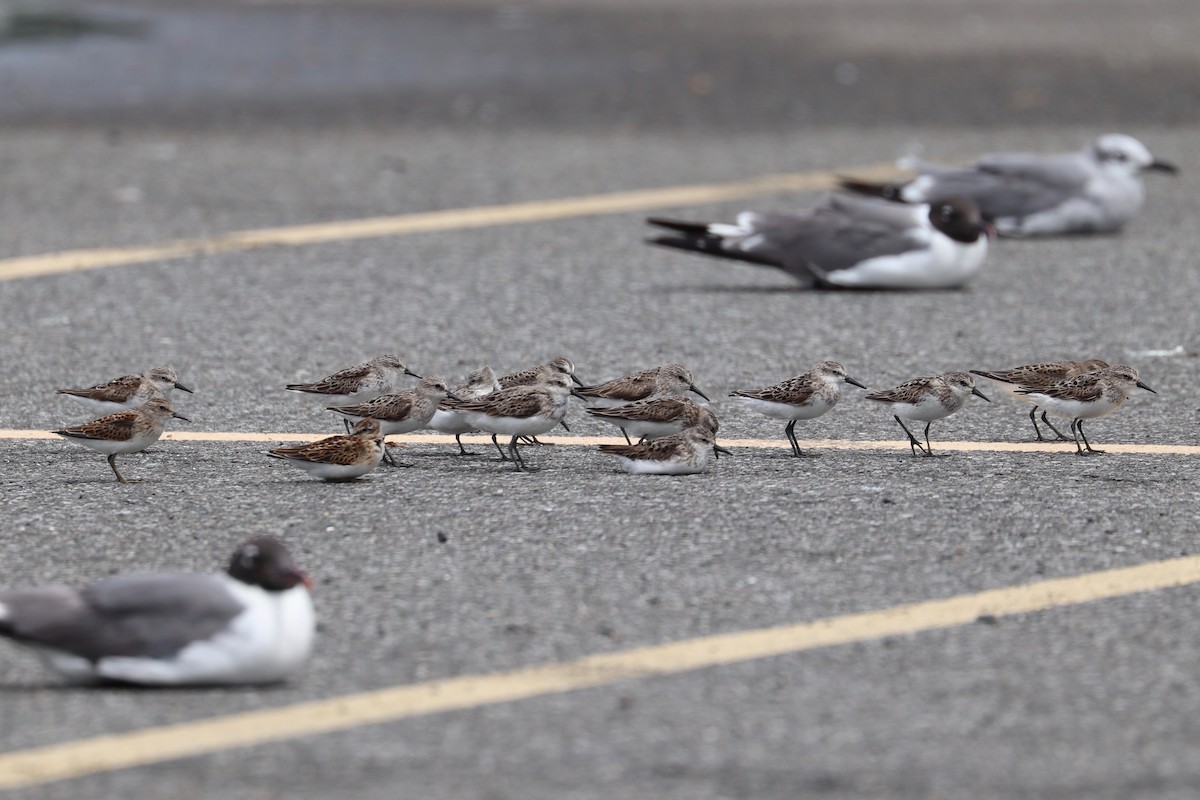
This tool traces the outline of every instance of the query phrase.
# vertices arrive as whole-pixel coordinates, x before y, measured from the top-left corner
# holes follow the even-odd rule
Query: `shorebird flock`
[[[388,452],[384,437],[428,430],[454,435],[459,455],[470,455],[460,440],[463,433],[488,432],[500,458],[522,472],[538,471],[526,461],[521,445],[540,444],[537,437],[566,424],[572,396],[582,402],[589,417],[616,426],[626,444],[601,444],[598,451],[615,457],[619,468],[630,474],[693,475],[707,471],[712,457],[731,452],[715,443],[720,424],[712,400],[699,389],[690,370],[677,362],[639,371],[594,386],[584,385],[575,375],[575,364],[564,356],[500,378],[486,365],[470,374],[464,384],[452,387],[442,377],[417,375],[398,356],[388,354],[345,369],[314,382],[287,385],[285,389],[319,398],[344,421],[346,432],[301,445],[277,447],[266,453],[325,481],[349,481],[369,473],[385,461],[401,467]],[[1060,439],[1073,441],[1080,456],[1103,452],[1092,448],[1083,430],[1083,421],[1116,412],[1137,387],[1153,392],[1133,367],[1092,360],[1027,364],[1004,370],[975,370],[915,378],[890,389],[868,392],[864,398],[885,407],[905,432],[913,455],[933,456],[929,432],[932,423],[960,410],[971,395],[990,400],[975,384],[977,375],[1013,398],[1033,405],[1030,415],[1038,441],[1045,441],[1036,416]],[[87,388],[58,390],[61,394],[100,410],[121,409],[84,424],[52,431],[104,454],[118,481],[130,483],[115,464],[115,455],[141,452],[159,439],[169,419],[189,420],[175,411],[167,394],[176,389],[191,393],[171,369],[160,367]],[[839,403],[842,384],[868,389],[836,361],[822,361],[804,373],[764,388],[734,390],[729,398],[766,417],[786,421],[784,432],[794,457],[804,456],[795,432],[796,423],[825,415]],[[1052,425],[1048,414],[1069,420],[1070,439]],[[922,441],[904,422],[925,422]],[[407,376],[417,380],[414,388],[399,388]]]
[[[835,288],[928,289],[962,286],[984,265],[990,238],[1117,231],[1141,210],[1144,171],[1177,172],[1131,136],[1108,133],[1077,152],[1045,155],[1010,153],[987,156],[964,170],[910,162],[918,175],[910,181],[881,185],[846,179],[840,187],[859,196],[835,196],[825,205],[796,216],[745,211],[732,223],[703,223],[651,217],[647,222],[667,232],[649,243],[781,269],[808,285]],[[579,381],[572,360],[562,357],[501,377],[484,366],[453,387],[442,377],[417,375],[396,355],[382,355],[319,380],[280,387],[319,399],[344,422],[345,432],[302,445],[276,447],[265,454],[330,483],[355,480],[387,462],[404,467],[389,455],[385,437],[428,429],[454,436],[459,455],[470,456],[460,437],[467,432],[489,432],[500,459],[521,472],[534,472],[521,450],[561,425],[565,430],[573,397],[589,416],[618,428],[626,443],[598,445],[626,473],[684,475],[706,472],[714,458],[732,453],[716,443],[720,425],[712,402],[683,364],[665,364],[590,386]],[[0,635],[36,650],[50,667],[72,679],[161,685],[266,683],[287,679],[309,658],[316,629],[308,580],[284,545],[268,536],[242,543],[222,573],[129,575],[106,578],[79,590],[58,586],[0,591]],[[872,392],[837,361],[822,361],[804,373],[765,387],[733,390],[729,400],[780,422],[794,458],[805,456],[795,432],[796,423],[821,417],[839,404],[843,383],[865,390],[864,400],[882,406],[903,429],[913,456],[933,457],[930,425],[962,409],[972,395],[989,400],[975,380],[1028,405],[1037,441],[1046,441],[1038,420],[1059,439],[1074,442],[1078,456],[1098,455],[1084,433],[1084,422],[1120,410],[1136,387],[1154,393],[1132,366],[1090,360],[1031,363],[1006,369],[958,371],[912,379],[892,388]],[[100,416],[53,432],[105,455],[118,482],[131,483],[118,468],[115,457],[140,452],[159,440],[169,420],[189,421],[171,403],[174,390],[192,393],[171,368],[159,367],[85,388],[57,390]],[[1050,415],[1069,421],[1069,438],[1050,422]],[[925,423],[920,439],[907,423]]]
[[[308,576],[295,565],[285,545],[270,537],[258,537],[239,546],[225,571],[214,574],[144,574],[109,577],[80,589],[47,586],[0,591],[0,635],[34,650],[48,666],[74,682],[114,681],[145,685],[254,684],[284,681],[302,667],[311,653],[316,629]],[[384,436],[429,429],[453,435],[460,455],[469,455],[458,436],[473,431],[489,432],[500,457],[519,471],[533,472],[520,447],[565,423],[572,396],[586,404],[587,415],[618,427],[627,443],[599,445],[628,474],[686,475],[707,471],[711,458],[732,453],[716,443],[719,420],[688,368],[674,363],[636,372],[590,387],[579,382],[573,362],[563,357],[502,377],[484,366],[452,389],[441,377],[419,377],[396,355],[383,355],[312,383],[287,385],[286,389],[319,398],[347,424],[347,432],[304,445],[277,447],[266,453],[327,482],[349,481],[363,476],[388,459]],[[1039,442],[1044,440],[1037,416],[1059,439],[1068,439],[1049,422],[1048,414],[1066,419],[1079,456],[1101,453],[1085,438],[1083,422],[1118,411],[1136,387],[1152,392],[1133,367],[1094,360],[1033,363],[1002,370],[976,370],[916,378],[892,388],[865,394],[865,400],[885,406],[905,432],[913,455],[931,457],[930,425],[962,408],[972,395],[989,400],[975,384],[975,376],[1032,407],[1029,415]],[[114,456],[139,452],[160,439],[168,419],[187,419],[175,412],[168,395],[175,389],[191,392],[170,368],[157,368],[86,388],[58,392],[106,414],[88,423],[53,432],[105,454],[118,482],[131,483],[117,468]],[[731,391],[731,400],[769,418],[786,421],[784,432],[794,457],[804,456],[795,434],[796,423],[825,415],[838,404],[843,384],[868,389],[832,359],[772,386]],[[904,422],[925,422],[922,442]],[[406,376],[418,380],[414,388],[398,388]],[[500,435],[510,437],[506,449],[497,440]]]
[[[238,547],[225,571],[211,575],[151,574],[108,577],[79,590],[55,585],[0,591],[0,635],[35,650],[50,667],[73,681],[159,685],[272,683],[289,678],[308,660],[315,637],[315,620],[308,577],[294,563],[286,547],[271,537],[258,537]],[[565,423],[572,396],[587,404],[586,414],[620,428],[627,443],[599,445],[626,473],[683,475],[705,472],[712,457],[732,453],[716,443],[719,420],[688,368],[674,362],[588,387],[576,379],[573,361],[562,357],[501,378],[484,366],[452,389],[442,377],[418,377],[395,355],[383,355],[312,383],[288,385],[287,389],[338,403],[327,407],[346,421],[348,432],[307,444],[274,448],[266,453],[325,481],[350,481],[376,469],[387,456],[384,436],[430,429],[454,435],[460,454],[469,455],[458,436],[473,431],[489,432],[500,457],[519,471],[532,471],[519,447]],[[1028,364],[1004,370],[976,370],[916,378],[887,390],[868,392],[864,399],[884,406],[906,432],[912,455],[933,456],[929,425],[961,409],[972,395],[988,400],[975,384],[975,375],[1014,398],[1033,405],[1029,415],[1039,441],[1044,440],[1037,417],[1062,440],[1067,438],[1050,423],[1047,414],[1068,419],[1078,455],[1101,454],[1084,435],[1083,422],[1119,410],[1136,387],[1152,392],[1133,367],[1094,360]],[[118,481],[129,482],[116,467],[115,455],[139,452],[158,440],[168,419],[179,418],[168,396],[174,389],[191,392],[169,368],[157,368],[84,389],[63,389],[60,393],[102,411],[119,409],[88,423],[53,432],[105,454]],[[795,434],[796,423],[825,415],[838,404],[843,383],[866,390],[838,361],[823,361],[805,373],[764,388],[734,390],[729,398],[769,418],[786,421],[784,432],[794,457],[804,456]],[[904,422],[926,422],[922,441]],[[419,381],[413,389],[397,388],[407,375]],[[509,437],[507,449],[497,441],[500,435]]]

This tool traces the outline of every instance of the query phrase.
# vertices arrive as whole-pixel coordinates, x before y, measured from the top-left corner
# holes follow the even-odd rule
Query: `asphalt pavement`
[[[782,424],[753,416],[724,398],[733,389],[767,385],[833,357],[872,389],[937,372],[1074,356],[1134,364],[1158,394],[1138,393],[1118,414],[1088,424],[1092,443],[1196,445],[1200,408],[1196,353],[1199,21],[1190,3],[807,2],[454,3],[89,3],[74,8],[75,34],[0,41],[1,259],[91,247],[128,247],[251,229],[706,183],[784,172],[847,172],[915,152],[956,161],[993,149],[1068,150],[1109,129],[1134,135],[1183,170],[1178,178],[1149,177],[1146,212],[1118,236],[996,242],[986,269],[963,292],[803,292],[781,273],[647,248],[638,212],[222,253],[0,282],[0,429],[47,430],[82,417],[52,390],[168,363],[196,393],[176,397],[190,431],[335,433],[340,424],[320,404],[281,389],[382,352],[399,352],[417,372],[458,379],[483,363],[507,371],[566,354],[589,383],[669,360],[688,364],[722,422],[720,441],[783,437]],[[163,442],[120,463],[140,484],[118,486],[101,456],[66,441],[0,438],[3,585],[84,581],[124,571],[218,569],[241,540],[266,532],[283,537],[315,580],[320,632],[312,663],[285,687],[143,691],[65,687],[28,654],[0,646],[0,750],[11,751],[411,683],[498,671],[722,633],[791,624],[1194,554],[1199,517],[1197,455],[959,452],[926,461],[895,450],[822,449],[819,459],[791,459],[785,449],[736,446],[705,475],[663,479],[627,477],[592,447],[528,448],[536,474],[516,475],[482,445],[457,458],[453,444],[406,446],[407,469],[381,469],[355,484],[325,485],[264,456],[264,442]],[[1193,586],[369,726],[33,786],[13,797],[710,798],[1194,797],[1200,791],[1197,587]],[[1022,442],[1032,438],[1025,410],[997,396],[933,424],[933,441]],[[840,407],[797,430],[802,439],[897,440],[895,421],[847,386]],[[669,210],[677,217],[727,219],[743,208],[806,208],[824,195],[795,193]],[[567,420],[576,435],[612,433],[574,408]]]

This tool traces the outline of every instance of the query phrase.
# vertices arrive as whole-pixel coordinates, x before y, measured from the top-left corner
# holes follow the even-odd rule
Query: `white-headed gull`
[[[984,218],[993,223],[1001,236],[1015,237],[1117,231],[1139,213],[1144,203],[1143,172],[1150,170],[1176,174],[1176,165],[1155,158],[1144,144],[1131,136],[1113,133],[1098,137],[1078,152],[1050,154],[1008,153],[986,155],[970,167],[959,169],[902,159],[902,163],[917,169],[918,177],[908,182],[879,184],[845,179],[842,188],[908,203],[928,203],[934,199],[952,195],[969,197],[977,204]]]

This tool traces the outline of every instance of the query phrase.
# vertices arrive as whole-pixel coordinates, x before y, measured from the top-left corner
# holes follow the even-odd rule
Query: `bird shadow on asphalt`
[[[146,685],[117,681],[99,681],[91,683],[75,683],[50,679],[38,682],[0,683],[0,696],[7,694],[24,694],[37,691],[52,691],[59,694],[85,694],[97,691],[131,693],[144,693],[175,692],[191,694],[208,693],[220,693],[224,696],[236,691],[271,692],[282,691],[292,687],[286,682],[238,686],[193,684],[195,685]]]
[[[651,292],[666,294],[800,294],[823,290],[797,285],[763,286],[751,286],[731,284],[695,284],[686,286],[665,284],[660,284],[649,287]]]
[[[878,288],[853,288],[830,286],[810,286],[798,285],[759,286],[728,284],[696,284],[686,285],[656,284],[649,287],[649,292],[664,294],[733,294],[764,295],[785,294],[848,295],[859,296],[919,294],[929,292],[941,294],[968,291],[968,287],[956,287],[943,289],[895,288],[888,289]]]
[[[128,483],[122,484],[113,477],[109,476],[104,478],[66,478],[59,481],[59,485],[64,486],[96,486],[110,484],[116,486],[124,486],[135,487],[142,483],[146,483],[147,479],[131,479]],[[153,483],[153,479],[149,479],[149,482]]]

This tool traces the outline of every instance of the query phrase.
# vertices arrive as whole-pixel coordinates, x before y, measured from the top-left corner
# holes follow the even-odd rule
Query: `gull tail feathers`
[[[729,247],[728,238],[736,233],[746,234],[738,226],[728,225],[717,225],[652,217],[647,219],[647,223],[674,231],[681,235],[664,235],[645,240],[648,244],[750,263],[758,265],[783,268],[776,260],[739,247]]]
[[[707,235],[709,226],[708,223],[702,223],[658,217],[649,217],[645,219],[648,224],[690,235]]]

